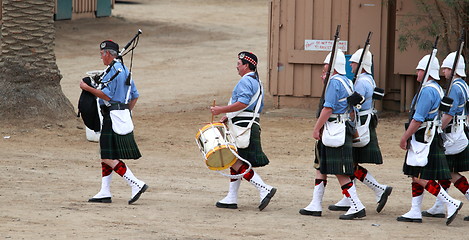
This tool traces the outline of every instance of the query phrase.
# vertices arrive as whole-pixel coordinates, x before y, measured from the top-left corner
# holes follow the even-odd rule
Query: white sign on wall
[[[332,51],[333,42],[335,41],[331,40],[305,40],[305,44],[304,50],[319,51]],[[344,52],[348,51],[347,50],[347,41],[339,41],[338,47]]]

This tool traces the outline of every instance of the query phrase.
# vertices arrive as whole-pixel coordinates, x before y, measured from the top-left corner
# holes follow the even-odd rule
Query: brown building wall
[[[304,50],[304,39],[332,40],[337,25],[341,24],[340,40],[348,42],[348,48],[345,54],[350,55],[363,46],[367,35],[369,31],[373,32],[370,49],[373,54],[374,70],[375,79],[378,87],[385,88],[386,95],[384,100],[377,102],[377,108],[398,111],[403,111],[407,110],[416,88],[415,73],[415,67],[419,59],[427,53],[411,47],[405,52],[401,52],[396,48],[399,31],[396,26],[398,21],[402,21],[406,15],[416,12],[415,5],[410,1],[342,0],[270,0],[270,23],[268,52],[269,56],[267,88],[275,100],[275,107],[279,108],[288,107],[296,107],[316,109],[318,100],[321,94],[323,85],[320,79],[324,59],[328,51],[312,51]]]

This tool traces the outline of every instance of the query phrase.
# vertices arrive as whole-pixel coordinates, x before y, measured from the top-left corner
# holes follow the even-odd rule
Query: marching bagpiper
[[[148,184],[136,177],[122,159],[137,159],[142,156],[135,141],[133,133],[133,124],[131,121],[130,112],[134,107],[138,100],[139,94],[134,82],[131,78],[129,69],[124,65],[120,59],[119,45],[111,40],[105,40],[100,45],[100,52],[102,61],[108,68],[101,77],[101,85],[100,89],[90,86],[82,80],[80,83],[80,88],[91,93],[100,99],[101,110],[103,115],[103,122],[101,130],[100,143],[101,164],[102,170],[101,188],[98,193],[88,200],[89,202],[112,203],[112,196],[110,188],[113,171],[122,177],[128,184],[131,188],[131,197],[127,204],[135,203],[148,188]],[[120,119],[116,122],[113,113],[120,114],[115,116]],[[128,47],[129,43],[124,49]]]

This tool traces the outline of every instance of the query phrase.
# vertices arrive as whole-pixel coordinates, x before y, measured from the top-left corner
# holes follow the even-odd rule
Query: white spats
[[[102,178],[102,182],[100,191],[94,196],[92,197],[96,199],[103,198],[112,197],[111,190],[110,192],[110,187],[112,179],[112,173],[108,175],[103,177]]]
[[[421,223],[422,221],[421,205],[422,203],[423,198],[423,194],[420,195],[415,197],[412,197],[412,203],[410,211],[401,216],[397,218],[398,221],[407,222],[417,222]]]

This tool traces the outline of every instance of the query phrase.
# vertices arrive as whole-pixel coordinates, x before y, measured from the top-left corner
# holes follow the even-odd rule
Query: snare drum
[[[222,170],[232,166],[236,162],[237,158],[235,155],[237,149],[234,143],[233,139],[231,139],[231,135],[227,134],[227,130],[226,126],[222,123],[210,123],[198,131],[195,137],[196,142],[205,159],[205,162],[208,168],[212,170]]]

